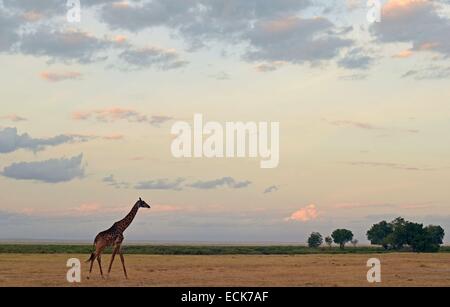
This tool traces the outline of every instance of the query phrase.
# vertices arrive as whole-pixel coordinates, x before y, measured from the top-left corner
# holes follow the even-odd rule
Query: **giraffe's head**
[[[138,204],[140,208],[151,208],[145,201],[140,198],[139,199],[137,202],[137,204]]]

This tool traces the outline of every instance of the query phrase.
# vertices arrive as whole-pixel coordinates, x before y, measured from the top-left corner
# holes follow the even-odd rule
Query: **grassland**
[[[66,280],[66,261],[73,257],[83,260],[87,258],[87,254],[11,254],[0,254],[0,286],[450,286],[450,253],[420,254],[411,253],[331,254],[277,255],[126,255],[125,259],[130,279],[124,279],[119,259],[116,259],[110,277],[102,280],[96,263],[91,279],[87,279],[89,265],[82,263],[82,282],[78,284],[69,284]],[[371,256],[381,260],[381,284],[369,284],[366,279],[367,268],[366,263]],[[110,256],[106,254],[103,258],[104,270],[109,263]]]
[[[295,245],[252,246],[235,245],[134,245],[123,245],[124,253],[129,254],[156,255],[293,255],[316,254],[358,254],[389,253],[393,251],[385,251],[381,248],[368,246],[356,247],[349,246],[344,249],[333,247],[309,248],[305,246]],[[93,249],[92,245],[85,245],[37,244],[0,244],[0,254],[10,253],[23,254],[89,254]],[[440,251],[442,253],[450,252],[450,246],[443,246]],[[111,253],[111,249],[106,249],[105,254]]]

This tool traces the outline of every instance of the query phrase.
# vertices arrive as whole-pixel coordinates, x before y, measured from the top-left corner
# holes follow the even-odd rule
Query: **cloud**
[[[297,64],[308,62],[316,62],[333,58],[342,48],[350,45],[353,41],[339,37],[341,33],[334,32],[336,26],[329,20],[321,17],[305,18],[298,17],[299,13],[311,5],[313,1],[303,0],[244,0],[156,0],[123,5],[108,4],[103,6],[100,11],[101,20],[107,24],[113,29],[119,29],[136,32],[155,27],[165,27],[173,31],[188,42],[191,50],[203,47],[212,42],[222,42],[234,44],[248,44],[248,51],[243,54],[245,59],[249,61],[284,61]],[[140,65],[142,61],[147,62],[146,56],[140,52],[131,54],[131,62],[136,62]]]
[[[330,124],[337,126],[348,126],[357,128],[361,129],[372,130],[377,130],[382,128],[380,128],[368,123],[354,121],[346,120],[337,120],[333,121],[329,121]]]
[[[444,66],[431,65],[431,66],[424,68],[420,69],[410,70],[405,73],[400,77],[402,78],[412,78],[416,80],[433,80],[446,79],[450,78],[450,66]]]
[[[17,28],[19,25],[19,20],[13,17],[0,7],[0,52],[9,51],[13,45],[19,39],[19,35],[17,33]]]
[[[70,181],[76,178],[80,178],[84,177],[84,167],[82,164],[83,154],[69,158],[52,159],[43,161],[31,162],[24,162],[14,163],[4,168],[1,174],[6,177],[21,180],[31,180],[49,183],[57,183]]]
[[[115,179],[114,175],[110,174],[112,175],[107,176],[102,179],[102,182],[106,183],[108,185],[113,187],[117,189],[124,188],[129,188],[130,184],[128,182],[120,181],[120,182]]]
[[[367,74],[359,73],[354,73],[356,74],[352,74],[339,76],[339,79],[345,81],[358,81],[367,79]]]
[[[335,126],[344,127],[351,127],[359,129],[368,130],[380,131],[395,132],[399,132],[415,134],[420,132],[416,129],[408,129],[398,128],[384,127],[378,126],[368,123],[356,121],[348,120],[338,120],[332,121],[324,120],[326,121],[330,124]]]
[[[55,0],[36,1],[34,0],[3,0],[4,6],[10,10],[21,13],[26,12],[32,12],[46,15],[47,17],[51,17],[52,15],[62,13],[66,11],[65,1]]]
[[[249,41],[253,48],[253,51],[248,51],[245,56],[246,59],[252,61],[282,61],[297,64],[301,64],[305,62],[313,63],[334,58],[342,48],[350,46],[353,41],[341,38],[337,35],[332,33],[334,26],[328,19],[320,17],[314,18],[303,18],[291,16],[270,20],[257,21],[253,29],[245,34],[245,38]]]
[[[230,75],[227,73],[223,71],[219,71],[221,72],[218,72],[214,74],[209,75],[209,77],[217,80],[228,80],[230,79]]]
[[[161,115],[153,115],[155,116],[151,116],[149,120],[150,124],[157,126],[171,120],[173,120],[173,117]]]
[[[141,69],[150,67],[154,67],[161,70],[169,70],[179,68],[184,66],[188,64],[188,62],[180,58],[179,53],[174,49],[165,49],[158,47],[145,47],[147,48],[135,49],[130,49],[123,51],[119,54],[119,58],[126,62],[127,69]]]
[[[9,114],[11,115],[1,116],[0,119],[8,120],[14,122],[26,121],[27,119],[16,114]]]
[[[262,63],[255,65],[255,67],[256,71],[261,72],[261,73],[274,71],[280,68],[286,62],[280,61],[272,61],[274,62]]]
[[[229,188],[237,189],[241,188],[245,188],[251,184],[251,182],[247,180],[245,181],[237,181],[231,177],[223,177],[218,179],[207,181],[199,181],[186,185],[189,187],[199,189],[214,189],[220,187],[226,186]]]
[[[349,69],[368,69],[370,65],[374,61],[372,57],[368,56],[366,51],[362,50],[362,48],[354,48],[349,50],[343,58],[338,61],[338,65],[344,68]]]
[[[262,192],[265,194],[275,192],[279,190],[279,187],[275,185],[273,185],[268,187]]]
[[[381,167],[386,167],[394,169],[402,170],[415,171],[430,171],[434,170],[434,168],[424,167],[420,167],[410,166],[403,164],[398,163],[382,162],[359,161],[358,161],[354,161],[350,162],[344,162],[347,164],[356,166],[360,166]]]
[[[37,56],[44,56],[53,61],[57,60],[67,62],[89,63],[97,61],[104,60],[106,56],[101,56],[100,53],[107,50],[111,46],[111,42],[105,39],[99,39],[88,33],[78,30],[50,30],[46,28],[38,28],[37,30],[22,35],[20,41],[19,49],[23,54]]]
[[[179,191],[177,190],[182,190],[182,186],[180,185],[186,180],[183,178],[178,178],[172,181],[169,180],[165,178],[163,179],[159,179],[144,181],[139,182],[135,185],[135,189],[142,190],[174,190]]]
[[[66,80],[78,80],[82,77],[81,73],[72,71],[64,72],[51,72],[45,71],[40,74],[41,78],[47,81],[52,82],[58,82]]]
[[[413,52],[411,50],[407,49],[408,50],[403,50],[397,53],[392,56],[394,58],[408,58],[412,56],[413,54]]]
[[[178,30],[183,36],[189,40],[224,37],[230,38],[238,32],[251,26],[251,20],[266,18],[270,16],[293,14],[307,7],[311,1],[299,0],[279,0],[275,1],[269,0],[184,0],[155,0],[138,3],[140,4],[128,3],[124,5],[118,5],[114,3],[103,6],[101,10],[101,19],[113,29],[124,29],[135,32],[153,27],[164,26]]]
[[[48,138],[33,138],[27,133],[22,134],[18,134],[17,129],[8,127],[0,130],[0,153],[8,153],[13,152],[17,150],[22,149],[30,150],[35,152],[43,150],[47,147],[52,146],[57,146],[63,144],[77,142],[83,142],[88,140],[88,138],[84,136],[74,135],[66,135],[64,134]]]
[[[103,122],[114,122],[118,120],[126,120],[129,122],[146,122],[151,124],[155,126],[159,126],[165,122],[173,119],[172,117],[160,115],[148,116],[139,112],[135,110],[131,109],[116,107],[107,108],[87,111],[77,111],[72,113],[72,118],[75,120],[88,120],[92,118],[98,121]]]
[[[450,54],[450,42],[448,39],[448,33],[450,33],[450,19],[439,12],[440,8],[444,6],[448,9],[448,4],[440,3],[439,5],[436,1],[418,0],[389,0],[382,8],[381,23],[374,23],[371,30],[374,35],[379,42],[390,43],[404,42],[412,44],[411,51],[434,51],[449,56]],[[420,24],[420,30],[416,29]]]
[[[319,215],[315,205],[311,204],[307,206],[296,211],[292,213],[290,217],[285,218],[285,221],[300,221],[304,222],[317,219]]]

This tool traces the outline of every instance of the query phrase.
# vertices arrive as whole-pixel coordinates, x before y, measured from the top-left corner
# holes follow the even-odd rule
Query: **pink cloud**
[[[101,207],[102,206],[96,203],[85,203],[87,204],[82,204],[78,207],[73,210],[80,213],[87,213],[96,212],[100,210]]]
[[[121,140],[125,137],[123,135],[119,134],[114,134],[110,135],[104,136],[102,138],[106,140]]]
[[[12,114],[8,115],[0,117],[0,119],[3,119],[13,121],[13,122],[26,121],[27,119],[16,114]]]
[[[77,120],[83,120],[94,119],[101,122],[113,122],[119,120],[126,120],[129,122],[146,122],[152,125],[157,126],[165,122],[174,119],[169,116],[160,115],[148,116],[136,110],[127,108],[115,107],[109,107],[111,108],[98,109],[86,111],[76,111],[72,113],[72,119]]]
[[[81,73],[72,71],[64,72],[51,72],[45,71],[40,74],[41,78],[47,81],[52,82],[58,82],[66,80],[74,80],[81,79],[82,76]]]
[[[393,58],[408,58],[412,56],[413,54],[413,52],[412,51],[408,49],[409,50],[404,50],[397,53],[398,54],[393,55]]]
[[[315,205],[311,204],[307,206],[296,211],[292,213],[290,217],[285,218],[285,221],[300,221],[304,222],[317,219],[319,215]]]

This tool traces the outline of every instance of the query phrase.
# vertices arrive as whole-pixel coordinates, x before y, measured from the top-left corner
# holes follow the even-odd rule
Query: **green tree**
[[[308,246],[314,248],[316,248],[320,246],[323,242],[322,236],[321,234],[317,232],[313,232],[308,239]]]
[[[336,229],[331,235],[331,236],[336,244],[339,244],[340,248],[343,249],[346,243],[351,241],[353,238],[353,234],[350,230],[344,229]]]
[[[443,227],[431,225],[424,227],[423,224],[407,221],[403,218],[399,217],[388,223],[385,221],[373,225],[367,232],[367,236],[372,244],[381,244],[385,249],[389,247],[396,249],[400,249],[407,244],[414,252],[433,252],[438,251],[445,235]]]
[[[443,244],[443,239],[445,235],[444,229],[440,226],[436,225],[430,225],[426,227],[425,226],[425,230],[429,236],[430,242],[434,244],[439,244],[437,245]]]
[[[325,242],[330,248],[333,242],[333,239],[329,236],[328,236],[326,237],[325,238]]]
[[[384,249],[388,249],[388,244],[386,241],[386,237],[391,234],[392,234],[393,230],[393,228],[391,224],[386,222],[387,221],[382,221],[374,225],[369,229],[366,234],[369,241],[374,245],[382,245]]]
[[[430,225],[424,228],[414,228],[415,232],[411,234],[410,243],[411,248],[416,252],[436,252],[439,250],[440,246],[443,242],[444,232],[443,228],[439,226]]]

